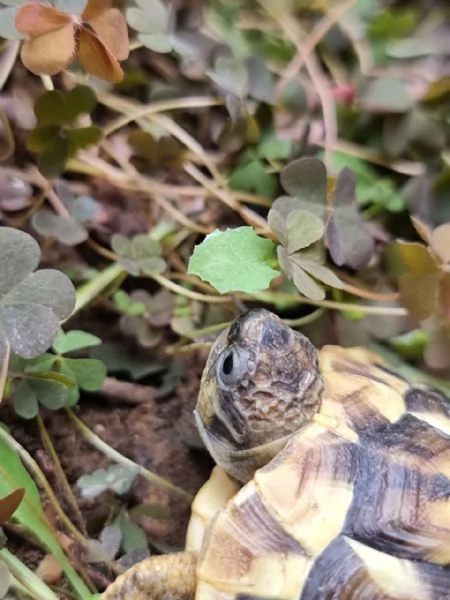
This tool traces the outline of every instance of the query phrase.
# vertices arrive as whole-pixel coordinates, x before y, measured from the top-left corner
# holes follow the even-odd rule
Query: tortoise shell
[[[325,346],[318,354],[307,338],[286,326],[278,317],[265,310],[256,310],[238,318],[215,342],[205,367],[195,414],[201,436],[217,464],[212,477],[195,498],[186,549],[198,552],[195,599],[200,600],[442,599],[450,597],[450,416],[448,398],[437,390],[412,384],[390,371],[379,356],[366,349]],[[184,596],[171,593],[171,598],[192,598],[193,591]],[[157,598],[151,593],[133,598]]]
[[[450,598],[450,416],[448,399],[436,390],[412,385],[386,368],[379,356],[365,349],[325,346],[319,353],[319,370],[314,372],[316,355],[307,338],[289,329],[273,314],[260,310],[244,315],[216,342],[205,369],[197,414],[200,431],[217,462],[239,479],[247,479],[248,455],[236,469],[240,444],[246,448],[270,422],[283,421],[281,433],[289,435],[289,426],[297,430],[268,464],[256,470],[252,478],[218,514],[207,531],[197,566],[197,600],[214,600],[358,598],[407,598],[424,599]],[[234,448],[231,457],[218,448],[229,442]],[[285,424],[279,410],[293,413]],[[300,427],[294,413],[303,413]],[[319,390],[320,406],[313,404]],[[247,424],[253,418],[254,425],[249,433]],[[307,406],[299,405],[306,396]]]

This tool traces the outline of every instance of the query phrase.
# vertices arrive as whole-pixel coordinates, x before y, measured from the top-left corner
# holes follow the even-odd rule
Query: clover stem
[[[192,495],[149,470],[136,463],[132,460],[126,457],[114,449],[98,436],[77,417],[71,409],[66,408],[66,413],[83,436],[88,442],[112,461],[114,462],[133,469],[137,469],[140,475],[152,483],[179,495],[191,501]]]
[[[42,442],[46,450],[49,454],[53,462],[54,467],[60,483],[65,493],[67,499],[70,504],[73,511],[76,516],[83,535],[87,535],[83,518],[77,501],[74,493],[69,483],[62,467],[56,450],[40,414],[38,414],[36,418]]]

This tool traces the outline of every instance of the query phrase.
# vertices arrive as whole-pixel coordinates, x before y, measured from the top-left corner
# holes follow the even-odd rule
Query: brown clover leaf
[[[21,53],[22,62],[30,71],[38,75],[55,75],[68,67],[78,57],[87,73],[114,83],[120,82],[124,75],[118,62],[127,59],[129,52],[128,32],[125,18],[119,10],[111,7],[111,0],[89,0],[81,15],[69,14],[48,5],[38,2],[29,2],[21,6],[16,15],[15,23],[17,32],[28,37],[22,46]]]

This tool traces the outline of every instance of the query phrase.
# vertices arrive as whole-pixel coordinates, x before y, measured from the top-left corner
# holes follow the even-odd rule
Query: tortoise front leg
[[[170,554],[150,557],[138,563],[117,578],[100,597],[100,600],[194,600],[196,588],[196,570],[197,558],[196,553],[188,552]]]
[[[216,515],[240,489],[241,485],[233,479],[220,467],[216,466],[212,471],[209,479],[199,490],[193,502],[191,509],[191,516],[186,537],[186,543],[185,547],[187,551],[192,551],[199,552],[202,546],[205,531]]]

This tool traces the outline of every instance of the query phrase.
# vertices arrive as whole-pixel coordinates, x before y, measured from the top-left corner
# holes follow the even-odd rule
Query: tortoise
[[[368,349],[325,346],[318,352],[305,336],[287,326],[277,315],[259,308],[239,317],[215,340],[203,373],[194,417],[203,440],[216,463],[209,481],[201,488],[193,502],[185,552],[150,557],[119,576],[101,596],[102,600],[231,600],[410,599],[425,600],[450,598],[450,417],[448,399],[440,390],[412,384],[390,370],[380,357]]]

